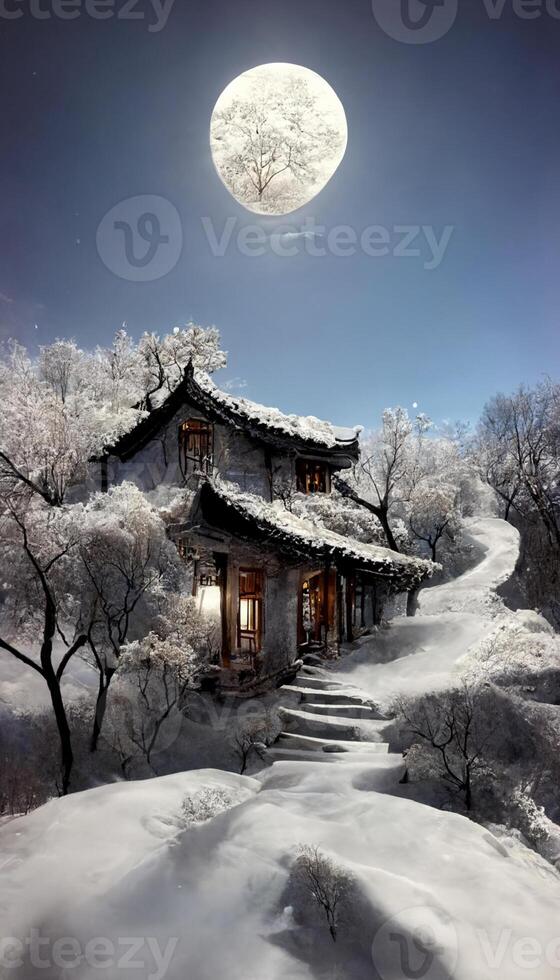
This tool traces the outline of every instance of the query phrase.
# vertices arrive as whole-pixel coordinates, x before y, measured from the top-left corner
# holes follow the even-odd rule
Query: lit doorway
[[[300,642],[304,644],[321,646],[325,641],[326,623],[325,592],[325,571],[319,571],[306,577],[303,582],[301,592],[301,607]]]

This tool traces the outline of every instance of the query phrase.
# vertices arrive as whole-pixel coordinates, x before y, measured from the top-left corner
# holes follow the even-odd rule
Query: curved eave
[[[190,363],[185,370],[184,377],[161,406],[153,410],[128,433],[121,437],[115,444],[105,447],[99,459],[113,455],[124,462],[130,459],[148,444],[179,410],[184,402],[188,402],[212,422],[231,426],[246,433],[252,440],[272,450],[309,456],[336,464],[342,468],[348,467],[359,460],[359,439],[337,442],[330,446],[320,442],[298,438],[277,427],[258,422],[232,407],[224,405],[220,400],[204,390],[196,381],[193,368]]]
[[[345,539],[340,536],[340,543],[315,542],[279,526],[265,516],[256,516],[243,507],[238,501],[230,499],[208,481],[201,486],[195,508],[208,526],[225,532],[242,541],[260,545],[287,558],[301,561],[318,560],[323,563],[332,563],[342,571],[360,572],[383,579],[393,591],[405,591],[418,585],[433,574],[436,567],[431,562],[406,557],[384,548],[382,557],[353,554]]]

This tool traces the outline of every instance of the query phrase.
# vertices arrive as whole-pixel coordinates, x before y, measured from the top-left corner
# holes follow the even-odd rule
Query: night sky
[[[0,183],[0,337],[13,336],[32,346],[70,335],[86,348],[107,343],[124,321],[135,337],[145,330],[165,331],[188,320],[219,327],[231,361],[217,383],[243,378],[245,395],[287,410],[330,418],[340,423],[373,425],[383,406],[413,403],[436,419],[475,419],[488,395],[557,371],[560,221],[559,160],[560,2],[534,19],[521,19],[506,0],[501,18],[490,18],[482,0],[460,0],[457,20],[446,35],[432,43],[406,44],[387,36],[373,16],[371,0],[176,0],[164,28],[150,31],[157,19],[150,0],[137,0],[134,19],[94,20],[76,0],[77,19],[36,19],[27,0],[2,0],[0,19],[1,130]],[[342,100],[348,118],[349,142],[345,160],[326,188],[307,207],[283,219],[257,217],[235,202],[217,176],[210,155],[208,132],[213,105],[226,84],[249,67],[278,60],[307,66],[324,76]],[[166,199],[160,232],[172,214],[169,246],[176,262],[168,274],[151,281],[130,281],[106,267],[98,251],[98,226],[115,205],[141,195]],[[236,244],[239,231],[257,224],[269,234],[288,224],[298,230],[307,217],[325,228],[383,226],[390,241],[389,255],[307,255],[302,238],[296,257],[243,255]],[[421,255],[393,255],[403,236],[398,226],[428,226],[439,237],[447,225],[454,230],[440,266],[426,270],[431,255],[422,233],[412,245]],[[210,219],[219,238],[229,218],[237,222],[224,256],[213,255],[202,220]],[[51,14],[56,0],[40,0],[40,10]],[[4,13],[23,12],[9,21]],[[115,0],[116,13],[126,0]]]

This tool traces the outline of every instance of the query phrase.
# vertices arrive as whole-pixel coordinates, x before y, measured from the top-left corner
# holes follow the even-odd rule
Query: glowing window
[[[307,494],[322,493],[330,493],[330,472],[326,463],[302,459],[298,459],[296,465],[296,470],[298,490],[303,493]]]
[[[262,646],[262,617],[263,595],[263,576],[260,570],[249,569],[239,571],[239,598],[238,621],[238,647],[252,654],[258,653]]]

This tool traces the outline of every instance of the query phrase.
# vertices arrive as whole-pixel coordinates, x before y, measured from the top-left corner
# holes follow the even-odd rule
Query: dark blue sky
[[[146,329],[163,331],[189,319],[220,327],[231,365],[221,378],[244,377],[248,396],[298,412],[371,425],[385,404],[413,404],[437,418],[475,418],[488,395],[555,371],[560,345],[558,327],[560,218],[559,143],[560,21],[544,11],[538,20],[519,20],[508,1],[500,20],[490,20],[482,0],[462,0],[454,28],[436,43],[409,46],[389,38],[374,20],[370,0],[176,0],[165,28],[155,34],[146,28],[155,19],[149,0],[137,2],[145,19],[96,21],[85,14],[72,21],[34,19],[27,0],[5,0],[6,8],[25,12],[18,20],[0,19],[0,71],[2,91],[0,330],[34,344],[72,335],[84,346],[107,343],[124,320],[135,336]],[[281,221],[256,218],[233,201],[213,170],[208,141],[209,120],[216,99],[227,83],[245,69],[273,60],[312,67],[330,82],[346,107],[350,139],[345,160],[327,188],[303,210]],[[307,215],[324,227],[382,225],[395,246],[401,238],[397,225],[455,228],[441,266],[430,272],[423,267],[430,256],[424,240],[419,257],[313,256],[243,256],[235,246],[236,232],[257,222],[269,232],[286,222],[299,226]],[[105,213],[120,201],[139,195],[159,195],[174,204],[185,234],[182,255],[170,274],[151,282],[128,282],[105,268],[96,249],[96,230]],[[223,257],[213,256],[200,219],[210,217],[219,233],[229,217],[238,219],[233,241]],[[43,9],[52,10],[52,0],[41,0]]]

